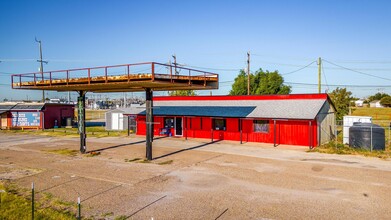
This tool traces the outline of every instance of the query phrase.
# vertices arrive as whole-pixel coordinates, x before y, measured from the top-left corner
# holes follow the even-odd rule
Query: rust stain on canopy
[[[19,89],[43,90],[66,91],[80,91],[103,92],[123,92],[144,91],[146,87],[157,91],[180,90],[201,90],[218,89],[218,74],[183,67],[152,62],[141,63],[99,67],[76,69],[63,70],[22,74],[12,74],[12,89]]]

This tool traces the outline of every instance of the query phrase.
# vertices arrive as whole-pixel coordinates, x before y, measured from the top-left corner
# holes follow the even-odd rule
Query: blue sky
[[[282,74],[291,72],[301,68],[321,57],[330,63],[324,62],[322,82],[329,85],[321,88],[332,90],[338,85],[355,85],[347,88],[357,97],[367,96],[380,91],[391,93],[391,18],[391,3],[387,1],[222,1],[215,0],[205,1],[90,1],[19,1],[0,1],[0,25],[2,29],[0,39],[0,101],[5,98],[20,99],[40,99],[41,92],[18,90],[10,90],[10,73],[38,72],[39,63],[35,60],[39,58],[38,44],[34,40],[35,36],[43,42],[43,57],[50,62],[44,66],[44,70],[51,70],[131,63],[147,61],[168,62],[172,54],[177,54],[178,63],[194,66],[211,68],[220,75],[220,89],[212,94],[228,94],[231,83],[238,73],[237,69],[245,68],[247,51],[251,52],[251,70],[261,69],[273,71],[277,70]],[[293,87],[293,93],[317,93],[317,67],[314,63],[306,69],[284,76],[285,81]],[[50,92],[49,97],[59,97],[67,94]],[[356,70],[360,73],[341,68],[340,66]],[[356,87],[363,85],[374,85],[371,87]],[[209,94],[209,91],[203,91],[198,94]],[[109,95],[122,97],[121,93]],[[218,69],[230,69],[225,71]]]

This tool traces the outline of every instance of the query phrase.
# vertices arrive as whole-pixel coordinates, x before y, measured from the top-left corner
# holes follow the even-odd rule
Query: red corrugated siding
[[[239,127],[240,120],[237,118],[226,118],[226,131],[221,131],[212,130],[212,119],[207,117],[196,117],[186,118],[185,116],[183,124],[183,136],[190,138],[202,138],[211,139],[213,134],[213,140],[227,140],[240,141],[240,132]],[[310,133],[309,120],[292,120],[288,121],[276,121],[276,144],[298,145],[305,146],[310,146]],[[243,142],[251,142],[274,143],[274,120],[269,120],[269,133],[255,132],[253,130],[253,120],[246,119],[242,119],[242,138]],[[146,135],[145,116],[137,116],[137,135]],[[160,130],[164,125],[164,117],[155,116],[154,119],[155,124],[154,127],[154,134],[159,135]],[[317,131],[316,120],[311,120],[312,140],[312,146],[317,146]],[[172,133],[174,132],[172,128]]]
[[[46,104],[43,112],[44,114],[44,128],[53,128],[55,125],[55,120],[57,120],[57,124],[60,128],[61,124],[61,119],[69,117],[74,118],[74,107],[71,105],[62,105]]]

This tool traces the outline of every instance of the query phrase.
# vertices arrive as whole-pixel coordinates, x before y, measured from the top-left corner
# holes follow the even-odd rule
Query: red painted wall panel
[[[212,139],[212,134],[214,140],[225,140],[240,141],[240,133],[239,126],[240,120],[236,118],[226,118],[226,131],[221,131],[212,130],[212,119],[207,117],[193,117],[191,118],[184,119],[183,128],[183,136],[190,138],[199,138]],[[276,144],[298,145],[305,146],[310,146],[310,140],[313,146],[317,146],[317,128],[315,119],[311,121],[312,125],[310,130],[309,121],[307,120],[296,120],[284,121],[276,121]],[[266,133],[253,131],[253,120],[245,119],[241,119],[243,131],[242,136],[243,142],[251,142],[274,143],[274,121],[269,119],[269,132]],[[145,120],[145,116],[137,116],[137,135],[145,135],[146,131]],[[164,128],[164,117],[155,116],[154,121],[156,122],[154,131],[155,135],[159,135],[160,128]],[[312,131],[312,138],[309,137]],[[187,129],[185,128],[187,119]]]
[[[64,126],[66,125],[61,123],[64,122],[63,118],[67,118],[69,117],[73,119],[74,117],[74,106],[72,105],[64,105],[46,104],[43,110],[44,126],[45,129],[49,128],[53,128],[55,125],[55,120],[57,120],[57,126],[61,127],[62,125]]]

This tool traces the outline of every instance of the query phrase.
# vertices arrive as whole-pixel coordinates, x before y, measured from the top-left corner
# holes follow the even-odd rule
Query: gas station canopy
[[[149,88],[155,91],[182,90],[201,90],[218,89],[218,74],[187,68],[181,66],[171,65],[153,62],[145,62],[147,63],[126,64],[120,65],[75,69],[19,74],[12,74],[12,89],[19,89],[45,90],[64,91],[109,92],[128,92],[145,91],[145,88]]]

